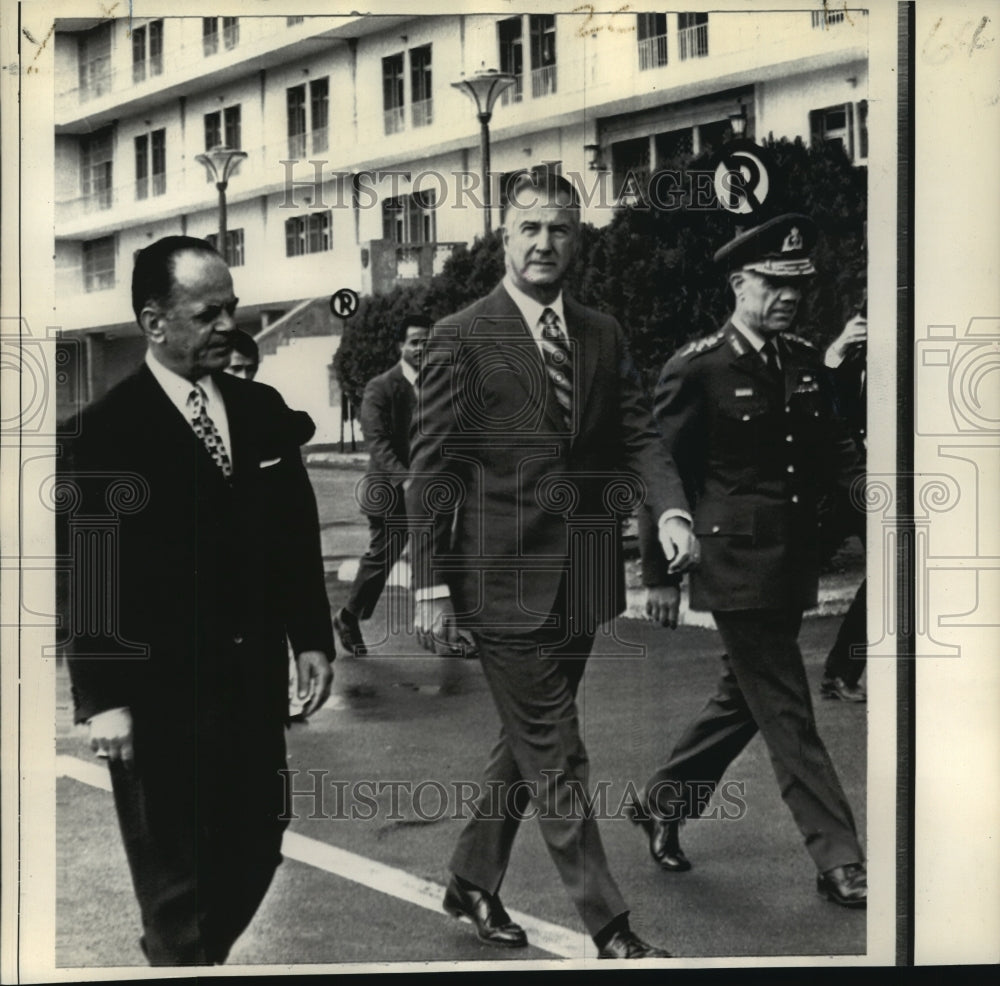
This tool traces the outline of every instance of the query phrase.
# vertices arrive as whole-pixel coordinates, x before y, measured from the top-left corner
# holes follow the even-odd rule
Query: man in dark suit
[[[817,602],[819,559],[816,502],[825,491],[837,489],[844,498],[862,470],[853,442],[835,413],[818,354],[809,344],[789,334],[807,278],[815,272],[809,254],[817,232],[810,218],[794,214],[778,217],[741,234],[718,251],[715,260],[726,269],[735,300],[733,315],[720,332],[687,345],[666,364],[655,392],[654,413],[690,496],[702,560],[690,580],[690,607],[711,611],[727,651],[717,692],[684,733],[664,766],[649,779],[635,820],[646,826],[652,857],[663,869],[677,871],[691,868],[677,840],[679,821],[701,814],[725,769],[759,730],[767,744],[783,796],[794,816],[818,870],[817,887],[826,898],[848,907],[866,906],[866,868],[850,807],[816,727],[805,671],[797,641],[803,611]],[[648,584],[662,587],[678,581],[661,565],[651,565],[644,575]],[[649,557],[655,557],[656,541],[650,537]]]
[[[226,374],[237,299],[226,263],[205,241],[172,235],[139,252],[133,273],[132,304],[148,345],[144,365],[69,423],[63,484],[80,495],[79,515],[99,515],[123,488],[131,491],[114,537],[115,577],[100,585],[89,581],[78,556],[67,614],[67,648],[78,723],[89,723],[91,747],[108,758],[116,808],[142,918],[141,946],[153,966],[224,963],[232,944],[250,921],[274,876],[288,815],[284,781],[287,704],[287,636],[297,657],[300,690],[308,714],[320,706],[330,691],[334,650],[314,499],[297,444],[302,423],[274,390]],[[92,606],[116,615],[115,625],[94,627],[87,614]]]
[[[369,547],[361,559],[349,598],[333,621],[343,649],[360,657],[368,651],[358,623],[371,617],[390,572],[402,553],[407,536],[403,483],[408,474],[410,458],[410,430],[415,401],[414,390],[424,348],[432,323],[425,315],[410,313],[400,321],[397,332],[397,343],[400,359],[392,368],[370,380],[366,386],[360,410],[360,419],[370,456],[366,474],[358,490],[358,502],[369,521],[370,535]]]
[[[572,301],[561,289],[579,240],[579,206],[573,188],[562,178],[522,174],[513,181],[503,231],[506,277],[490,295],[436,324],[426,350],[415,416],[407,506],[411,521],[417,634],[425,648],[456,646],[460,633],[471,633],[501,721],[501,734],[487,767],[484,788],[452,856],[444,909],[471,918],[482,941],[503,946],[525,946],[525,931],[511,921],[498,896],[520,820],[529,807],[536,809],[542,834],[561,878],[602,958],[646,958],[668,954],[640,940],[629,927],[627,907],[608,868],[596,821],[578,802],[588,783],[588,757],[580,735],[576,694],[598,626],[624,609],[624,576],[620,545],[620,518],[646,495],[661,522],[660,533],[676,572],[688,564],[694,549],[683,490],[660,441],[637,373],[616,320]]]

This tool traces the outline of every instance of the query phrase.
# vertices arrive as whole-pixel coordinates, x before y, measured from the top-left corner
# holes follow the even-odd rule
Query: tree
[[[688,340],[714,331],[728,315],[731,303],[724,273],[712,261],[715,250],[735,234],[738,218],[718,207],[700,208],[690,180],[675,204],[663,197],[618,210],[612,222],[601,228],[582,226],[579,258],[567,284],[568,291],[582,302],[614,315],[623,324],[637,364],[652,382],[670,355]],[[789,211],[804,212],[815,219],[822,233],[813,256],[819,273],[809,290],[797,332],[821,347],[833,339],[859,304],[865,284],[866,169],[853,167],[839,144],[822,144],[812,149],[784,139],[764,145],[772,166],[766,217]],[[397,360],[394,331],[399,318],[407,311],[421,311],[436,320],[458,310],[492,290],[504,273],[499,230],[468,247],[457,248],[440,273],[427,284],[398,288],[384,296],[363,299],[358,313],[349,323],[334,362],[339,381],[357,406],[366,381]],[[662,173],[710,172],[713,160],[707,155],[696,158],[688,156],[667,163]]]

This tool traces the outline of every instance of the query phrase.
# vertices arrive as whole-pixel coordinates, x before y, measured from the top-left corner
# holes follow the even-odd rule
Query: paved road
[[[306,770],[326,770],[327,797],[319,813],[309,799],[299,798],[284,862],[263,907],[231,956],[231,964],[267,965],[425,961],[510,961],[586,953],[580,927],[533,822],[525,823],[503,891],[506,905],[536,920],[535,947],[511,953],[478,944],[470,929],[437,909],[448,854],[462,823],[455,807],[455,781],[475,782],[497,730],[497,718],[477,663],[418,655],[409,636],[398,633],[367,659],[339,659],[333,701],[305,725],[293,725],[289,739],[289,767],[303,771],[295,785],[307,787]],[[702,820],[685,827],[685,845],[695,869],[685,874],[662,874],[651,865],[638,832],[623,818],[610,818],[601,825],[608,853],[639,933],[683,957],[851,955],[865,951],[866,914],[841,910],[816,896],[812,864],[780,799],[763,743],[755,740],[729,771],[747,808],[737,820]],[[621,647],[603,639],[589,666],[579,697],[595,786],[605,786],[611,814],[630,781],[641,783],[706,698],[716,674],[719,645],[714,632],[684,627],[672,634],[635,621],[619,621],[618,634],[640,647],[633,656],[609,656]],[[60,753],[83,780],[65,776],[58,781],[57,961],[60,966],[142,966],[137,943],[138,916],[108,793],[90,782],[104,775],[86,771],[93,761],[80,733],[69,725],[66,678],[60,669]],[[817,701],[817,718],[863,831],[865,823],[866,708]],[[802,638],[809,676],[815,688],[837,621],[820,617],[806,622]],[[355,808],[368,814],[363,795],[383,785],[371,818],[340,818],[333,781],[361,794]],[[369,639],[379,640],[387,619],[383,604],[368,629]],[[330,581],[331,605],[340,606],[346,587]],[[422,800],[415,806],[406,794],[422,782]],[[398,782],[399,804],[391,804],[389,782]],[[442,789],[449,803],[439,810]]]

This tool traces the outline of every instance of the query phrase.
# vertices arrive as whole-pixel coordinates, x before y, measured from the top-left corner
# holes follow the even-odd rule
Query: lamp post
[[[226,191],[228,180],[247,156],[247,152],[231,148],[224,145],[218,145],[205,153],[197,155],[194,159],[206,167],[218,190],[219,202],[219,252],[226,258],[227,216]]]
[[[746,109],[740,101],[738,110],[728,116],[734,139],[741,139],[746,136],[747,124],[747,118]]]
[[[501,93],[516,82],[516,78],[513,74],[499,72],[495,69],[482,68],[471,76],[452,83],[453,87],[465,93],[475,103],[477,116],[481,126],[480,144],[485,206],[484,211],[484,235],[488,236],[491,232],[490,167],[490,150],[489,125],[496,100]]]

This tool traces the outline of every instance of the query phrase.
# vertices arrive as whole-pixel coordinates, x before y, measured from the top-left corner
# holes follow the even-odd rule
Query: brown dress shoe
[[[347,654],[357,657],[366,656],[367,648],[361,632],[360,626],[356,617],[344,609],[334,616],[333,625],[341,645]]]
[[[817,891],[828,900],[848,908],[865,908],[867,900],[867,875],[865,863],[858,862],[836,867],[817,876]]]
[[[860,685],[851,685],[839,677],[835,678],[825,678],[821,681],[820,688],[821,695],[825,698],[854,703],[866,703],[866,693]]]
[[[598,959],[636,959],[671,958],[671,953],[663,949],[650,945],[639,938],[629,929],[616,931],[599,949]]]
[[[679,844],[679,821],[665,821],[658,818],[648,809],[633,801],[627,808],[627,812],[632,822],[645,830],[648,838],[649,852],[653,859],[662,869],[672,872],[683,872],[691,869],[691,865]]]
[[[523,947],[527,945],[527,937],[522,927],[513,922],[501,903],[498,897],[466,883],[462,883],[453,875],[447,887],[443,902],[444,911],[456,917],[468,917],[476,927],[478,937],[488,944],[506,947]]]

